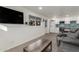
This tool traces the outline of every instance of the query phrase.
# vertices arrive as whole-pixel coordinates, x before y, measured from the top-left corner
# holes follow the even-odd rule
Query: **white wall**
[[[7,27],[8,29],[8,31],[6,32],[2,30],[0,30],[0,51],[4,51],[8,49],[12,48],[23,43],[36,38],[45,34],[46,32],[45,33],[45,28],[43,22],[41,24],[43,25],[39,26],[30,26],[18,24],[1,24]],[[19,11],[24,12],[24,19],[25,21],[24,22],[29,20],[28,17],[29,13],[30,14],[42,17],[42,16],[27,10],[28,9],[26,9],[22,7],[17,7],[13,6],[15,7],[9,6],[6,7],[9,8]]]

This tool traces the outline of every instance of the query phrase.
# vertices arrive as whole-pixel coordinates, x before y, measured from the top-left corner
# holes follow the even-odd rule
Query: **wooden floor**
[[[47,34],[46,38],[52,39],[52,52],[64,52],[63,49],[63,48],[57,46],[57,39],[56,38],[57,34],[55,33],[50,33],[48,34]]]
[[[52,39],[52,52],[58,52],[57,42],[56,38],[57,34],[55,33],[50,33],[46,35],[46,38]]]

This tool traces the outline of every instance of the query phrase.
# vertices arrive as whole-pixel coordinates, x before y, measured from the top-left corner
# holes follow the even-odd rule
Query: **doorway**
[[[50,24],[49,29],[50,33],[55,33],[55,21],[53,20],[51,20],[49,24]]]

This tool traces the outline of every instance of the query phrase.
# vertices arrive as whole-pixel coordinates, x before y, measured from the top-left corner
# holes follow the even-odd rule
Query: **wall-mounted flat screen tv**
[[[23,12],[16,11],[8,8],[2,7],[0,5],[0,23],[13,24],[23,24]]]

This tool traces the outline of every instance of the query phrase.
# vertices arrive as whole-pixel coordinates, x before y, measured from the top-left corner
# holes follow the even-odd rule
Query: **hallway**
[[[47,48],[48,47],[50,48],[51,46],[51,42],[52,44],[52,52],[59,52],[61,51],[66,52],[70,51],[69,52],[73,51],[71,52],[79,51],[79,30],[78,32],[79,28],[79,6],[1,6],[0,9],[1,13],[0,18],[0,30],[1,28],[0,33],[0,49],[1,53],[3,51],[20,52],[41,52]],[[58,48],[58,44],[59,42],[57,41],[62,41],[59,47]],[[62,40],[58,39],[57,40],[58,36],[59,35]]]

